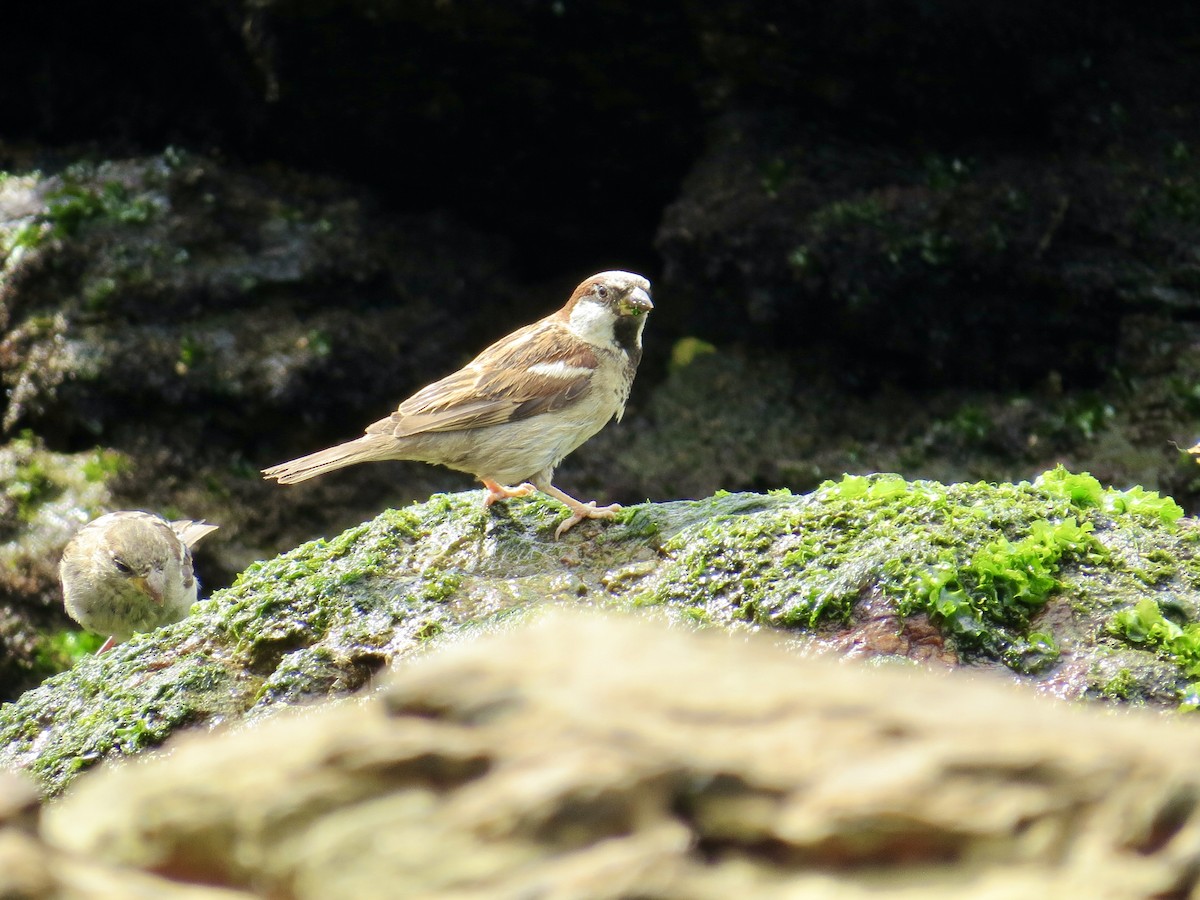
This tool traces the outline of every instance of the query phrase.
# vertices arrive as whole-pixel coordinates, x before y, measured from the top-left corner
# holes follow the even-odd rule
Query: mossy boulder
[[[260,717],[284,706],[359,690],[380,670],[440,642],[466,640],[547,604],[636,608],[720,628],[780,629],[808,649],[948,664],[973,664],[1010,673],[1055,696],[1119,699],[1173,708],[1194,703],[1200,661],[1200,529],[1173,502],[1149,492],[1104,490],[1095,479],[1057,469],[1031,483],[945,485],[886,476],[848,476],[808,494],[738,494],[629,508],[617,523],[585,523],[557,543],[552,536],[563,508],[536,497],[484,511],[478,492],[437,496],[248,568],[232,586],[199,603],[186,621],[135,638],[102,657],[90,657],[0,709],[0,763],[32,772],[49,790],[58,790],[93,762],[158,745],[180,727]]]

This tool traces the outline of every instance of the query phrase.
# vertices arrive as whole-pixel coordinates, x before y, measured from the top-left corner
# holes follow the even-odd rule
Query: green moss
[[[6,257],[13,249],[33,249],[41,243],[48,228],[40,218],[24,223],[15,230],[5,242],[2,248]]]
[[[811,247],[806,244],[801,244],[792,249],[787,256],[787,262],[798,274],[803,275],[810,273],[815,269],[816,258]]]
[[[36,456],[17,466],[14,477],[4,486],[5,493],[16,505],[17,514],[21,521],[29,522],[38,507],[58,494],[61,488],[52,477],[44,461]]]
[[[1122,668],[1113,676],[1100,689],[1103,696],[1110,699],[1129,700],[1135,693],[1137,686],[1137,680],[1129,668]]]
[[[42,669],[49,672],[59,672],[68,668],[78,660],[94,653],[102,644],[105,638],[87,632],[75,630],[64,630],[48,634],[41,642],[36,652],[36,660]]]
[[[443,623],[435,620],[425,622],[416,632],[415,635],[417,639],[423,642],[431,640],[444,633],[445,627]]]
[[[103,180],[96,166],[82,163],[68,168],[59,177],[56,186],[45,193],[45,209],[14,231],[6,241],[5,252],[14,248],[34,249],[50,238],[67,239],[75,236],[87,222],[104,219],[124,225],[143,224],[152,220],[159,212],[158,203],[149,194],[132,191],[118,180]],[[85,303],[89,309],[101,309],[116,284],[109,279],[102,279],[84,288]]]
[[[820,233],[838,230],[855,225],[866,225],[878,228],[885,224],[887,216],[887,209],[879,198],[873,195],[866,195],[855,199],[835,201],[814,212],[810,218],[810,226]]]
[[[1091,535],[1092,526],[1070,517],[1056,523],[1040,518],[1029,523],[1027,535],[1014,542],[1004,536],[983,545],[963,561],[958,549],[946,549],[935,561],[905,578],[906,594],[900,598],[899,609],[905,615],[919,609],[930,614],[963,643],[1001,656],[1012,666],[1030,651],[1015,640],[1028,624],[1030,613],[1040,607],[1054,590],[1062,587],[1057,575],[1063,556],[1096,561],[1104,556],[1104,550]],[[1041,635],[1035,644],[1048,645],[1053,640]]]
[[[203,344],[192,336],[186,334],[181,337],[176,365],[177,370],[186,371],[202,361],[206,354],[206,349]]]
[[[807,223],[814,241],[821,242],[833,237],[856,233],[895,268],[907,265],[910,260],[918,260],[927,266],[940,267],[950,262],[958,251],[958,245],[953,235],[944,230],[931,227],[915,227],[914,223],[902,221],[890,204],[877,194],[867,194],[853,198],[835,201],[813,212]],[[806,272],[815,268],[818,261],[817,253],[810,244],[803,244],[789,253],[788,262],[797,271]]]
[[[893,266],[899,267],[905,264],[910,257],[916,257],[930,267],[941,267],[950,263],[958,251],[958,246],[953,236],[945,232],[930,228],[925,228],[914,230],[895,228],[888,230],[883,246],[883,253]]]
[[[1081,510],[1097,509],[1114,516],[1128,516],[1145,520],[1156,521],[1170,528],[1184,515],[1184,511],[1172,498],[1160,496],[1158,492],[1145,490],[1138,485],[1123,491],[1111,488],[1106,489],[1089,473],[1073,474],[1060,465],[1036,478],[1035,486],[1049,495],[1064,498]]]
[[[84,460],[81,469],[84,478],[89,482],[95,483],[107,481],[114,476],[128,471],[130,463],[127,457],[117,451],[102,448],[96,450],[90,457]]]
[[[1109,631],[1136,645],[1145,645],[1157,649],[1179,665],[1184,674],[1192,678],[1200,678],[1200,623],[1193,622],[1181,625],[1166,616],[1159,602],[1153,598],[1145,598],[1130,609],[1121,610],[1114,615],[1109,625]]]
[[[848,476],[825,484],[804,500],[751,515],[716,518],[702,526],[680,532],[662,546],[672,563],[640,602],[694,606],[716,621],[746,621],[765,625],[812,628],[827,620],[849,621],[863,592],[880,590],[901,617],[925,613],[964,651],[986,654],[1022,671],[1037,671],[1053,665],[1059,655],[1056,639],[1046,631],[1029,633],[1030,619],[1063,584],[1058,574],[1066,562],[1096,565],[1108,555],[1092,534],[1093,528],[1063,495],[1050,496],[1033,485],[949,484],[907,481],[896,475]]]
[[[942,422],[935,424],[941,426],[960,442],[969,445],[979,445],[990,436],[993,430],[993,421],[988,412],[977,404],[969,403],[959,408],[954,415]]]
[[[1052,633],[1044,631],[1035,631],[1023,638],[1018,638],[1004,651],[1003,660],[1011,669],[1028,674],[1038,674],[1053,668],[1061,656],[1061,651],[1057,641]]]
[[[96,313],[104,311],[107,307],[109,298],[117,291],[118,285],[117,280],[109,276],[99,276],[85,281],[82,288],[82,293],[85,309],[90,312]]]
[[[1185,687],[1181,692],[1179,708],[1181,712],[1194,712],[1200,709],[1200,682],[1193,682]]]
[[[1142,565],[1131,567],[1131,571],[1147,586],[1155,586],[1168,581],[1176,576],[1180,570],[1176,557],[1164,548],[1153,548],[1144,553],[1141,558]]]
[[[425,600],[437,603],[444,602],[454,595],[462,585],[464,577],[461,573],[445,572],[435,572],[426,578],[422,591],[422,596]]]
[[[333,349],[333,344],[332,339],[328,333],[317,329],[312,329],[301,339],[301,346],[311,349],[315,356],[322,358],[329,356]]]
[[[51,234],[56,237],[69,237],[75,235],[84,222],[105,217],[121,224],[141,224],[149,221],[157,211],[157,207],[148,197],[131,194],[125,186],[113,180],[97,185],[91,179],[91,173],[83,172],[76,177],[68,175],[61,187],[47,194],[46,220],[51,224]]]

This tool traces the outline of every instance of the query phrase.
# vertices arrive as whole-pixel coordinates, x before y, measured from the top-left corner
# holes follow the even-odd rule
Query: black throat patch
[[[613,328],[614,340],[626,353],[634,365],[638,363],[642,354],[642,349],[640,343],[640,332],[644,322],[644,316],[621,316],[615,322]]]

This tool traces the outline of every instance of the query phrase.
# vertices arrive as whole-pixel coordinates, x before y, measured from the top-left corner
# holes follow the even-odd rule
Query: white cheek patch
[[[528,368],[528,373],[556,378],[574,379],[591,374],[592,370],[587,368],[572,366],[562,361],[558,361],[551,363],[537,363]]]
[[[592,345],[611,345],[613,341],[613,330],[614,314],[608,307],[589,299],[583,299],[576,304],[570,314],[568,325],[571,332]]]

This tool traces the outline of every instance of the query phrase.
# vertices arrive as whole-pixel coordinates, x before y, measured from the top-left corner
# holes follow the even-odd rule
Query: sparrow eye
[[[601,299],[607,299],[609,294],[609,289],[604,285],[598,285],[596,290],[597,296]]]
[[[121,559],[114,557],[113,560],[113,564],[117,571],[123,575],[132,575],[132,568]]]

